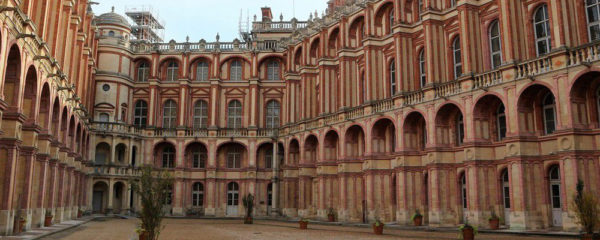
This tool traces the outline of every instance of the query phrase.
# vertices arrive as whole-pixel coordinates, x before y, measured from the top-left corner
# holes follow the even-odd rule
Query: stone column
[[[278,143],[275,139],[275,141],[273,141],[273,149],[272,154],[273,152],[272,161],[273,176],[272,181],[272,198],[271,215],[277,216],[280,215],[279,207],[279,189],[280,185],[279,180],[279,168],[278,147]]]
[[[109,213],[113,213],[113,200],[114,188],[114,184],[113,179],[111,179],[109,180],[108,193],[108,198],[106,210],[106,213],[111,214]]]

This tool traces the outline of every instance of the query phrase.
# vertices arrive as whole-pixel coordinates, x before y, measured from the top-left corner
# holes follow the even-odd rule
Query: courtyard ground
[[[454,240],[458,238],[458,232],[434,232],[407,230],[385,229],[383,236],[376,236],[372,234],[372,229],[359,227],[337,226],[309,224],[309,230],[300,230],[297,223],[262,220],[255,220],[254,225],[244,225],[241,220],[184,219],[164,219],[165,227],[160,236],[160,240],[200,240],[207,239],[230,240],[269,240],[273,239],[280,240],[294,239],[303,240],[314,239],[319,240],[388,239],[414,240],[419,239],[450,239]],[[135,231],[138,219],[127,219],[105,218],[95,220],[68,230],[42,238],[46,240],[62,239],[67,240],[104,240],[109,239],[138,240]],[[495,240],[566,239],[570,238],[561,238],[499,234],[482,234],[477,235],[476,239]]]

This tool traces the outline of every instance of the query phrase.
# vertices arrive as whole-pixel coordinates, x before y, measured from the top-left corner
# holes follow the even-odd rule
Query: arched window
[[[266,120],[266,128],[278,128],[280,124],[280,103],[274,100],[272,100],[267,103]]]
[[[139,128],[145,128],[147,123],[147,113],[148,109],[146,101],[140,100],[138,102],[137,100],[134,110],[134,126],[138,127]]]
[[[148,63],[147,62],[143,62],[139,64],[137,72],[137,81],[140,82],[147,82],[149,77],[150,67]]]
[[[208,77],[209,68],[208,63],[204,62],[200,62],[197,64],[196,79],[198,81],[208,81]]]
[[[208,123],[208,106],[207,102],[203,100],[200,100],[195,103],[194,107],[193,124],[193,128],[195,129],[199,129],[206,128]]]
[[[267,66],[267,79],[271,81],[276,81],[280,80],[280,73],[279,62],[275,61],[270,61]]]
[[[240,61],[238,60],[234,60],[231,62],[230,71],[230,80],[235,81],[241,81],[242,79],[242,65]]]
[[[360,87],[359,91],[360,91],[361,101],[360,103],[362,104],[366,102],[367,100],[367,93],[366,84],[365,73],[364,71],[361,73],[359,85]]]
[[[228,184],[227,191],[227,207],[228,205],[227,213],[230,214],[230,212],[238,214],[237,213],[237,209],[236,209],[239,204],[239,187],[237,183],[233,182],[232,182]]]
[[[108,113],[100,113],[99,116],[99,122],[109,122],[109,118],[110,118]]]
[[[227,124],[228,128],[241,128],[242,126],[242,107],[241,103],[237,100],[234,100],[229,103],[228,108],[228,122]]]
[[[457,79],[462,75],[462,60],[461,53],[460,38],[456,37],[453,42],[452,45],[453,54],[454,68],[454,78]]]
[[[456,0],[450,0],[450,7],[452,8],[456,6]]]
[[[176,126],[177,110],[177,106],[174,100],[167,100],[164,105],[163,110],[163,128],[170,129],[175,128]]]
[[[425,87],[426,83],[427,85],[426,70],[426,62],[424,53],[424,49],[420,51],[419,56],[419,68],[420,84],[421,88]]]
[[[417,11],[418,19],[421,20],[422,18],[422,16],[421,15],[424,9],[424,7],[423,0],[418,0],[418,7]]]
[[[176,81],[178,77],[178,63],[174,61],[170,61],[167,67],[167,71],[166,80],[169,81]]]
[[[115,32],[113,31],[109,31],[108,34],[109,37],[114,37],[115,36]]]
[[[192,167],[195,168],[199,168],[201,169],[206,167],[207,153],[204,149],[200,148],[196,149],[194,149],[192,153]]]
[[[231,151],[227,152],[227,168],[239,168],[241,167],[242,155],[242,151],[240,147],[238,146],[234,146],[229,149]]]
[[[600,1],[598,0],[587,0],[586,2],[587,16],[589,36],[590,41],[593,41],[600,40]]]
[[[264,157],[264,165],[266,169],[271,169],[273,164],[272,165],[273,155],[273,147],[266,149]]]
[[[395,60],[392,60],[389,65],[389,72],[390,90],[391,96],[394,96],[396,93],[397,88],[396,79]]]
[[[489,33],[490,51],[491,65],[494,69],[500,66],[502,62],[501,42],[499,24],[498,20],[494,20],[496,21],[492,22],[489,28]]]
[[[456,137],[457,137],[456,141],[457,145],[462,145],[464,141],[464,123],[462,114],[458,114],[457,118],[456,119]]]
[[[165,168],[174,168],[175,156],[175,150],[172,146],[168,146],[163,149],[162,158],[162,167]]]
[[[536,51],[538,56],[546,54],[550,52],[551,46],[550,24],[549,21],[547,5],[544,4],[535,11],[534,16],[533,23],[535,35],[536,47]]]
[[[511,206],[510,201],[510,191],[509,174],[507,169],[504,169],[501,174],[502,189],[502,193],[504,209],[504,219],[506,223],[509,223],[510,211]]]
[[[389,11],[389,29],[388,34],[391,34],[393,32],[392,29],[393,26],[395,21],[394,8],[391,8]]]
[[[204,188],[202,184],[203,183],[194,183],[192,191],[192,205],[195,207],[201,207],[203,206],[204,192]]]
[[[506,137],[506,126],[507,128],[506,121],[505,108],[503,104],[502,105],[501,103],[496,112],[497,130],[498,140],[501,141]]]
[[[553,97],[552,93],[548,93],[544,98],[542,104],[544,124],[544,130],[545,134],[553,134],[556,129],[556,125],[555,102],[554,95]]]

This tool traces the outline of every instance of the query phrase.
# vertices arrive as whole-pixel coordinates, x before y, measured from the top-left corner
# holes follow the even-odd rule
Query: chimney
[[[262,21],[265,22],[271,22],[273,18],[272,12],[270,7],[263,7],[262,9],[261,7],[262,17]]]

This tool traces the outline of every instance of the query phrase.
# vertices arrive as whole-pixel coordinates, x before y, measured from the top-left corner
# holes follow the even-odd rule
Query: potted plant
[[[50,210],[46,210],[44,222],[44,226],[48,227],[52,225],[52,222],[53,216]]]
[[[307,229],[308,221],[307,219],[303,218],[302,217],[299,221],[299,228],[302,229]]]
[[[377,218],[373,224],[373,228],[374,234],[378,235],[382,235],[383,233],[383,228],[385,224],[378,219]]]
[[[244,220],[244,224],[252,224],[253,222],[252,214],[254,205],[254,196],[251,194],[246,195],[248,196],[243,197],[242,201],[243,201],[244,208],[246,209],[246,215]]]
[[[335,220],[335,213],[333,208],[331,206],[327,211],[328,221],[330,222],[334,222]]]
[[[422,226],[423,215],[422,215],[418,209],[417,209],[413,215],[412,215],[411,219],[413,222],[415,227],[416,226]]]
[[[467,222],[459,227],[460,235],[461,235],[463,240],[474,240],[474,237],[477,233],[477,231],[475,227],[470,225],[467,220]]]
[[[498,230],[499,228],[500,223],[500,219],[497,215],[493,209],[492,208],[491,215],[488,219],[489,223],[489,225],[490,229],[494,230]]]
[[[169,173],[164,171],[154,171],[152,166],[146,165],[140,169],[140,176],[136,179],[129,180],[133,190],[140,199],[141,205],[139,216],[140,222],[139,231],[139,239],[146,240],[157,240],[163,227],[162,221],[166,212],[164,209],[165,203],[170,195],[170,190],[173,185],[173,179]]]
[[[149,240],[149,236],[148,232],[143,229],[139,224],[137,228],[136,227],[136,232],[138,235],[138,239],[141,240]]]
[[[598,199],[595,194],[587,191],[583,192],[584,186],[583,181],[579,180],[576,187],[577,191],[572,205],[577,219],[577,223],[581,225],[583,232],[580,239],[585,240],[589,240],[596,239],[594,235],[594,231],[599,224],[600,211]]]

